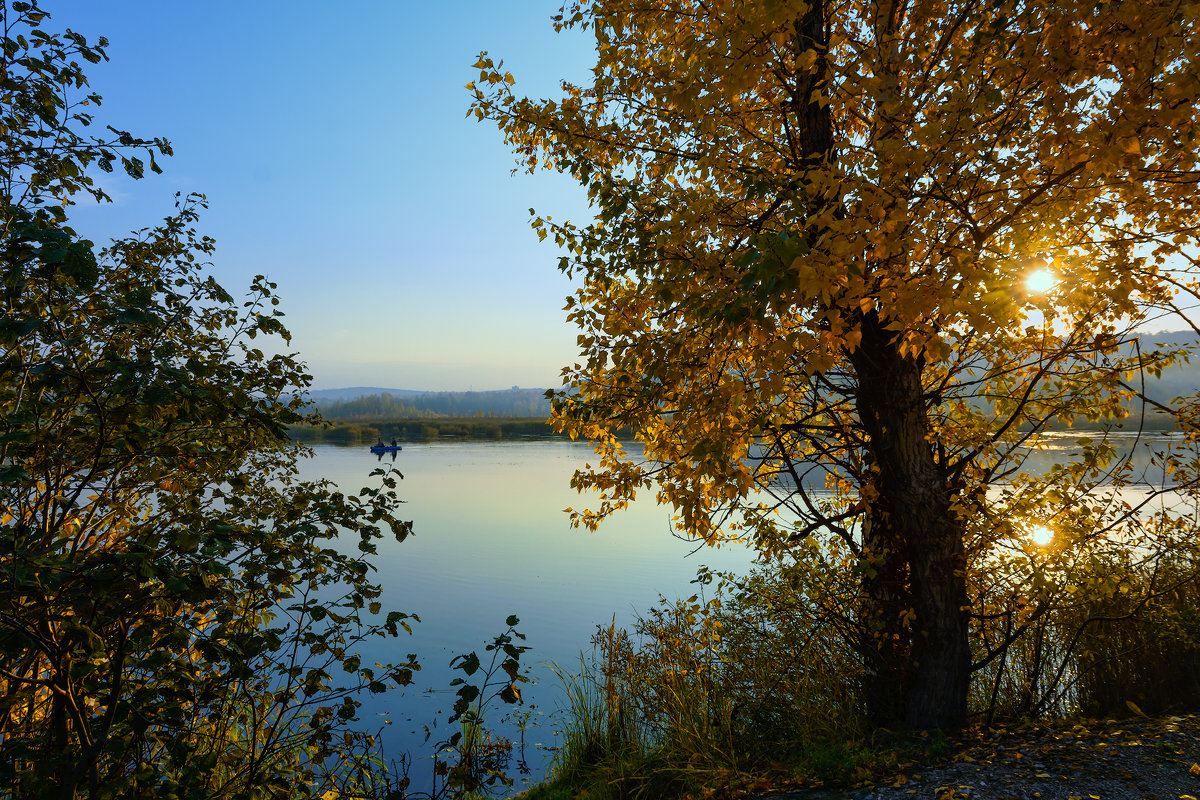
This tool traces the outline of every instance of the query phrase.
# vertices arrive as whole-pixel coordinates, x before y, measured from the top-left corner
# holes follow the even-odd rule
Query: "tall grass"
[[[1107,597],[1090,604],[1085,617],[1077,623],[1080,628],[1076,666],[1075,692],[1080,709],[1092,715],[1122,714],[1129,708],[1157,714],[1173,708],[1200,708],[1200,569],[1173,561],[1160,565],[1153,577],[1154,584],[1131,598],[1128,593]]]
[[[1180,519],[1166,517],[1143,523],[1156,526],[1153,547],[1126,540],[1108,549],[1103,542],[1079,551],[1058,568],[1046,572],[1041,595],[1026,598],[982,593],[976,607],[980,617],[972,634],[978,657],[1023,629],[1006,650],[974,675],[971,704],[977,717],[988,722],[1016,718],[1122,715],[1138,711],[1151,713],[1200,708],[1200,545]],[[1179,536],[1171,536],[1168,527],[1179,527]]]
[[[568,696],[561,745],[552,769],[552,782],[531,792],[531,799],[586,796],[596,798],[669,797],[750,784],[764,777],[844,784],[890,768],[936,740],[907,741],[873,733],[864,719],[859,693],[863,668],[852,619],[858,591],[851,571],[793,563],[759,569],[746,578],[700,572],[701,592],[685,600],[662,600],[625,631],[611,624],[596,631],[590,656],[581,657],[577,672],[558,671]],[[981,665],[974,675],[970,704],[973,721],[991,723],[1024,718],[1152,712],[1200,706],[1200,562],[1195,549],[1174,542],[1168,550],[1119,563],[1113,558],[1069,560],[1040,603],[982,594],[974,635]],[[1010,642],[1002,656],[988,660],[984,642]]]
[[[812,587],[798,586],[795,577],[764,571],[743,579],[701,572],[701,584],[717,580],[713,596],[662,602],[638,619],[631,632],[612,625],[597,630],[590,657],[581,658],[578,673],[559,672],[568,700],[560,750],[552,769],[556,785],[600,797],[682,795],[698,788],[744,784],[765,773],[797,770],[809,776],[845,779],[853,772],[863,729],[857,700],[858,666],[852,653]]]

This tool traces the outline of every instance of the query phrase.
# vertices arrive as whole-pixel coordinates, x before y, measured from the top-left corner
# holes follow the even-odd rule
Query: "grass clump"
[[[878,757],[866,746],[857,695],[858,661],[833,623],[829,587],[818,583],[818,572],[762,569],[745,578],[702,571],[696,580],[702,591],[686,599],[662,602],[638,619],[631,630],[618,629],[614,623],[597,631],[590,657],[581,658],[578,673],[558,672],[566,690],[568,707],[551,782],[530,791],[527,798],[586,797],[604,798],[681,796],[752,785],[770,775],[775,781],[846,782],[866,774]]]

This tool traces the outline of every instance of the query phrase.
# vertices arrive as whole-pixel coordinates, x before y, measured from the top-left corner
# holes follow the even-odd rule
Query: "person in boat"
[[[396,447],[398,446],[397,441],[395,437],[393,437],[390,444],[391,447]]]
[[[382,448],[385,446],[381,437],[380,437],[377,442],[378,443],[374,446],[378,448]]]

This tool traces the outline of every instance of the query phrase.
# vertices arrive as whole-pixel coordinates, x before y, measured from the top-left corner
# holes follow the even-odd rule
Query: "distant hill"
[[[371,422],[388,420],[451,417],[503,417],[544,418],[550,414],[550,404],[543,389],[523,389],[515,387],[508,390],[476,392],[419,392],[407,391],[402,395],[386,389],[369,390],[364,395],[360,389],[327,390],[323,396],[311,393],[324,419],[351,422]],[[346,399],[330,397],[331,392],[341,392]]]
[[[348,387],[311,391],[310,396],[326,419],[352,422],[449,417],[521,417],[544,418],[550,414],[550,405],[542,388],[518,388],[490,391],[444,392],[374,387]],[[1146,375],[1147,394],[1156,401],[1166,403],[1175,397],[1189,395],[1200,391],[1200,359],[1192,363],[1176,365],[1165,370],[1159,378]],[[1198,337],[1193,330],[1144,334],[1139,338],[1143,351],[1165,343],[1195,343]]]
[[[1174,398],[1193,394],[1200,390],[1200,359],[1189,363],[1178,364],[1164,369],[1160,377],[1156,378],[1146,374],[1146,394],[1154,400],[1163,403],[1168,403]],[[1165,344],[1196,344],[1198,336],[1191,330],[1145,334],[1140,335],[1140,346],[1144,352]],[[1137,385],[1136,378],[1132,384]]]
[[[363,396],[389,394],[395,397],[406,397],[433,393],[427,391],[403,389],[372,387],[349,387],[319,390],[313,390],[309,392],[310,397],[319,405],[339,401],[353,400]]]

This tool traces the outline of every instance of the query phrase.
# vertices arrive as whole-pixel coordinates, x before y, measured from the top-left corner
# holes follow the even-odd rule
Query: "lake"
[[[670,509],[656,505],[651,491],[593,532],[571,528],[565,507],[586,507],[587,500],[568,485],[573,472],[595,458],[589,446],[555,439],[507,442],[406,443],[394,462],[404,477],[396,491],[405,502],[399,516],[413,522],[414,535],[401,544],[390,538],[380,541],[376,563],[384,608],[418,614],[413,635],[385,641],[375,651],[363,653],[364,661],[401,661],[407,653],[417,653],[423,668],[412,687],[380,696],[362,695],[364,721],[374,728],[386,714],[393,722],[384,736],[389,749],[425,752],[414,768],[414,786],[420,786],[429,768],[423,728],[453,703],[448,662],[456,654],[476,650],[505,630],[504,618],[516,613],[530,650],[522,658],[534,683],[523,691],[532,726],[526,733],[526,755],[534,780],[544,776],[554,738],[550,715],[562,701],[562,688],[547,663],[556,663],[569,670],[578,666],[580,651],[590,651],[590,639],[597,625],[628,625],[663,594],[671,598],[692,595],[697,588],[689,584],[701,564],[720,570],[746,571],[753,557],[745,546],[700,547],[671,535]],[[382,464],[366,447],[316,446],[313,458],[300,462],[303,478],[329,478],[347,493],[379,483],[369,474]],[[451,732],[442,726],[434,730],[433,740],[444,738]],[[495,725],[500,732],[518,739],[515,728]],[[498,704],[493,718],[509,710]]]
[[[424,666],[412,687],[380,696],[363,695],[363,722],[372,729],[391,719],[384,741],[391,752],[411,751],[418,757],[412,775],[415,789],[428,781],[430,748],[425,742],[424,726],[444,717],[453,700],[448,662],[456,654],[476,650],[505,629],[504,618],[516,613],[530,650],[522,659],[534,684],[525,686],[523,712],[529,712],[525,753],[534,781],[546,774],[554,743],[554,713],[564,695],[548,663],[574,670],[598,625],[626,626],[657,602],[660,593],[672,599],[696,593],[690,582],[701,564],[720,570],[746,571],[753,556],[744,546],[700,547],[671,535],[670,510],[655,504],[651,491],[593,532],[571,528],[565,507],[585,507],[588,501],[569,487],[572,472],[596,458],[588,446],[558,439],[502,442],[462,441],[406,444],[393,463],[404,474],[397,493],[406,501],[399,516],[413,521],[414,535],[402,543],[383,539],[375,562],[384,592],[383,607],[420,615],[412,636],[388,640],[364,655],[364,661],[402,661],[407,653],[416,653]],[[370,475],[382,462],[365,447],[317,445],[312,459],[300,463],[304,478],[328,478],[348,493],[379,482]],[[1134,452],[1135,463],[1151,484],[1163,479],[1150,457],[1177,440],[1172,436],[1118,434],[1112,439],[1122,450]],[[1032,453],[1025,467],[1039,472],[1076,455],[1079,432],[1048,436],[1047,449]],[[519,741],[519,729],[500,720],[510,709],[498,704],[487,719],[490,729]],[[441,725],[433,730],[432,741],[446,738],[452,731]],[[628,444],[632,456],[641,454],[637,444]]]

